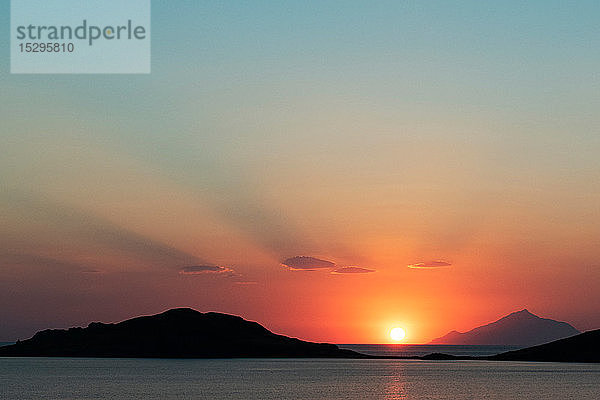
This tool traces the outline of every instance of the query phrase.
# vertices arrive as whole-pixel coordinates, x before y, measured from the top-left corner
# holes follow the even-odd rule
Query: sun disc
[[[390,336],[392,340],[396,341],[400,341],[405,338],[406,335],[404,329],[403,329],[399,327],[395,327],[397,328],[393,328],[390,332]]]

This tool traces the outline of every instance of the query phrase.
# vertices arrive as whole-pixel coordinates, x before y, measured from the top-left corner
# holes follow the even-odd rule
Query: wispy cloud
[[[302,270],[307,271],[319,269],[323,269],[334,268],[336,267],[335,263],[329,261],[316,258],[308,256],[296,256],[287,259],[282,262],[282,265],[288,267],[292,270]]]
[[[452,264],[448,262],[441,260],[433,260],[435,261],[424,262],[420,262],[408,265],[408,268],[417,269],[434,269],[439,268],[450,267]]]
[[[331,272],[331,273],[336,274],[359,274],[376,272],[375,270],[359,267],[352,266],[348,267],[345,267],[336,269]]]
[[[184,267],[179,270],[179,274],[186,275],[190,275],[213,274],[220,275],[231,276],[235,275],[233,269],[226,267],[220,266],[203,265],[199,266],[188,266]]]

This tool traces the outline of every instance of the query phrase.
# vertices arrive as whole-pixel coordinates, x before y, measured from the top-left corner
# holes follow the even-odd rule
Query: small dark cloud
[[[329,261],[307,256],[297,256],[286,259],[281,264],[288,267],[292,270],[304,270],[306,271],[320,269],[335,268],[335,263]]]
[[[231,268],[220,266],[201,265],[203,266],[187,266],[180,269],[178,273],[185,275],[213,274],[225,274],[229,276],[234,275],[234,271]]]
[[[364,268],[358,267],[354,267],[350,266],[352,267],[347,267],[339,268],[331,272],[334,274],[356,274],[369,273],[376,272],[375,270]]]
[[[408,268],[419,269],[431,269],[447,267],[451,266],[452,264],[448,262],[440,260],[433,260],[435,261],[426,262],[422,262],[411,264],[408,265]]]

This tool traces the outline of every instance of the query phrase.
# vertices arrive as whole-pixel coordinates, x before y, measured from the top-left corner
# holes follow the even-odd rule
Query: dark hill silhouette
[[[420,357],[412,357],[424,360],[482,360],[505,361],[522,361],[545,362],[571,362],[600,363],[600,329],[597,329],[566,338],[540,345],[498,354],[491,356],[476,357],[462,356],[457,356],[440,353],[433,353]]]
[[[314,343],[275,334],[255,322],[248,321],[236,316],[212,312],[202,313],[188,308],[170,309],[157,315],[139,317],[113,324],[93,322],[86,328],[71,328],[67,330],[45,330],[37,333],[30,339],[18,342],[12,345],[0,347],[0,356],[85,357],[140,357],[163,358],[222,358],[245,357],[320,357],[343,358],[362,358],[367,356],[349,350],[339,349],[336,345],[323,343]]]
[[[493,360],[520,361],[543,361],[566,362],[600,362],[600,329],[582,333],[578,335],[545,344],[518,350],[503,353],[486,358]]]
[[[503,345],[532,346],[575,335],[581,333],[568,323],[538,317],[525,309],[510,314],[492,323],[478,327],[464,333],[453,331],[445,335],[430,342],[430,344],[475,345]]]

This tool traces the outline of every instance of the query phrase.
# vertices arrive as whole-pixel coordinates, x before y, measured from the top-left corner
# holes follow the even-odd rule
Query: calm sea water
[[[356,351],[365,354],[379,356],[421,356],[432,353],[441,353],[460,356],[483,356],[492,355],[508,351],[519,349],[519,346],[485,345],[423,345],[401,344],[340,344],[339,347]]]
[[[467,361],[452,362],[432,361],[312,359],[237,359],[215,360],[46,358],[0,358],[0,398],[13,400],[28,399],[68,399],[72,400],[111,399],[243,399],[251,400],[316,399],[323,400],[336,399],[410,399],[414,400],[437,399],[459,400],[466,399],[557,399],[597,400],[600,396],[600,364],[579,364]]]

